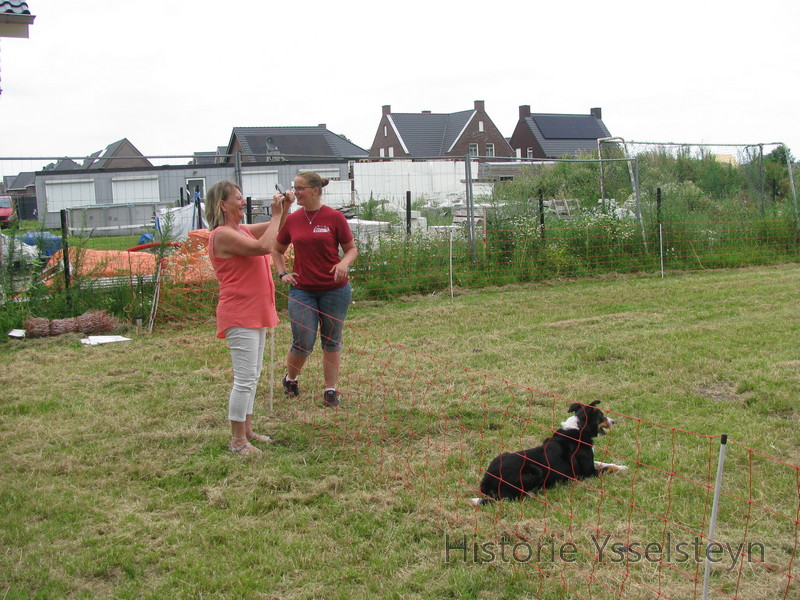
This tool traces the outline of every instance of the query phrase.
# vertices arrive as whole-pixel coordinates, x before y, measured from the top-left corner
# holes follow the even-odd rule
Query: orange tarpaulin
[[[125,251],[116,251],[69,248],[69,257],[73,276],[93,278],[155,275],[156,256],[147,252],[136,253]],[[63,262],[63,250],[58,250],[48,261],[45,271],[58,268]]]
[[[69,248],[69,254],[73,277],[96,278],[152,276],[156,273],[156,255],[146,251],[118,251]],[[210,232],[206,229],[189,231],[188,239],[181,243],[176,253],[166,256],[162,261],[162,280],[174,283],[195,283],[215,281],[215,275],[208,256],[207,247]],[[45,273],[53,273],[59,269],[63,263],[63,251],[59,250],[51,257],[46,266]],[[287,261],[291,261],[291,256],[287,256]]]

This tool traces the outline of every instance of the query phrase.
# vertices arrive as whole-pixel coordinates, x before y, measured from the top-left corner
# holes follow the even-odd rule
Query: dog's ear
[[[576,412],[581,409],[583,405],[582,405],[578,403],[574,403],[569,407],[568,412],[573,413],[571,412]]]
[[[591,403],[591,404],[589,405],[594,407],[600,404],[600,402],[599,400]]]

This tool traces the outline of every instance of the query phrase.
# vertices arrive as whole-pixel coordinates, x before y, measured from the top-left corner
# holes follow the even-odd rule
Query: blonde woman
[[[318,331],[323,353],[323,371],[325,386],[323,393],[323,407],[339,407],[340,399],[337,387],[344,322],[352,297],[348,276],[348,269],[357,257],[357,250],[351,230],[343,214],[323,204],[322,193],[329,180],[313,172],[301,172],[294,179],[294,197],[302,210],[297,210],[287,217],[285,226],[279,232],[272,258],[281,281],[290,285],[288,307],[293,339],[287,358],[287,373],[283,380],[284,393],[292,398],[299,395],[298,377],[315,344]],[[287,272],[284,254],[291,243],[294,249],[293,272]]]
[[[261,372],[267,328],[275,328],[278,322],[274,296],[275,290],[270,267],[270,254],[275,247],[277,233],[285,220],[290,198],[277,194],[273,197],[271,219],[268,223],[243,224],[246,202],[239,187],[229,180],[221,180],[207,191],[205,211],[209,228],[208,253],[220,287],[219,299],[216,309],[217,337],[226,338],[230,351],[233,369],[233,385],[229,398],[228,410],[231,427],[231,439],[228,449],[232,452],[241,455],[261,452],[250,442],[270,442],[269,436],[255,433],[252,428],[252,414],[257,385]]]

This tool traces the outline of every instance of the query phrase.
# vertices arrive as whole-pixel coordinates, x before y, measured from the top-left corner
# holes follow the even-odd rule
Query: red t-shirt
[[[233,256],[229,258],[219,258],[213,249],[217,228],[210,232],[208,243],[208,254],[220,287],[219,299],[216,310],[217,328],[217,337],[224,338],[226,329],[235,326],[248,328],[277,327],[278,319],[275,304],[275,288],[271,272],[269,255],[253,256]],[[242,234],[254,238],[247,229],[242,228]]]
[[[277,240],[282,245],[294,244],[294,257],[293,272],[297,274],[297,288],[310,291],[325,291],[341,288],[348,282],[348,278],[336,283],[331,269],[340,262],[339,246],[351,242],[354,237],[346,219],[342,213],[324,205],[319,210],[307,213],[302,208],[287,216],[284,226],[278,233]]]

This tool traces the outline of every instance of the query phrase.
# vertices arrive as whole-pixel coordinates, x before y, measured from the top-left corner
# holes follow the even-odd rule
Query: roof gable
[[[17,173],[17,175],[8,177],[6,181],[6,189],[10,191],[11,190],[19,191],[20,190],[25,190],[29,187],[35,185],[35,172],[29,171]]]
[[[398,135],[410,155],[418,157],[430,157],[441,156],[447,153],[456,141],[475,112],[474,109],[455,113],[391,113],[391,117]]]
[[[126,137],[111,144],[104,149],[94,153],[85,159],[82,168],[87,169],[98,169],[109,168],[113,166],[127,167],[132,166],[153,166],[141,153]]]

